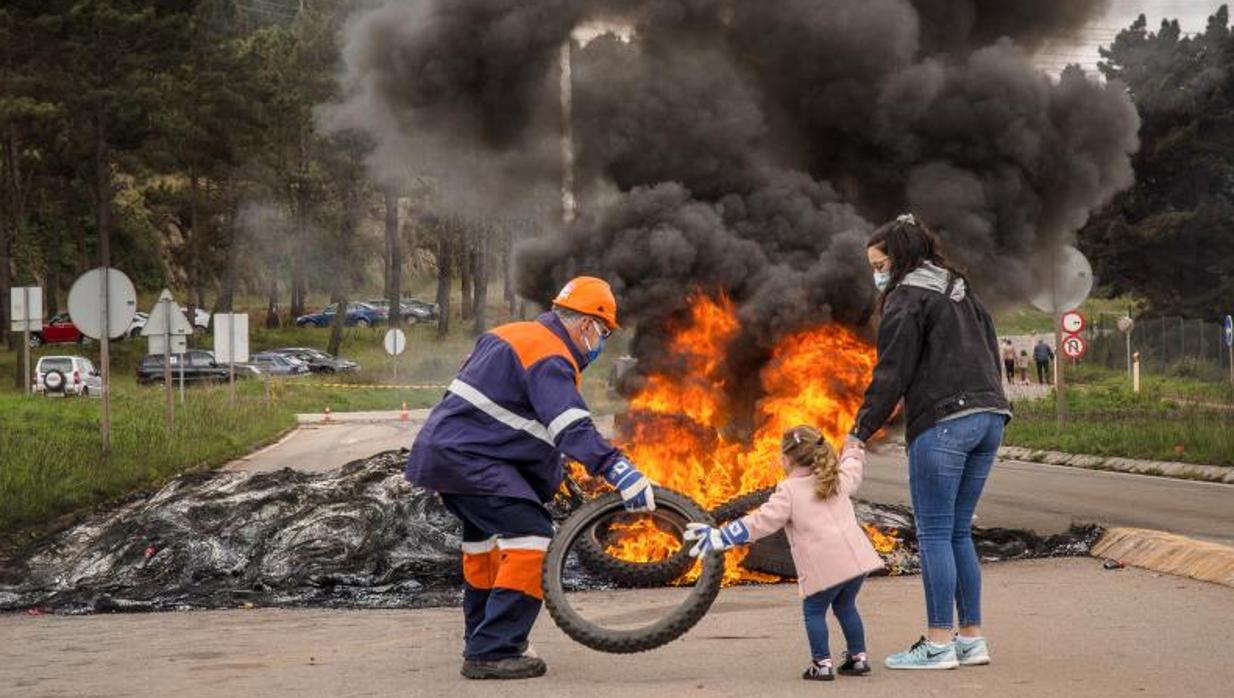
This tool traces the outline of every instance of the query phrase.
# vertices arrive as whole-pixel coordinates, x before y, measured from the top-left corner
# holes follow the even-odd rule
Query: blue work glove
[[[647,512],[654,511],[655,504],[651,481],[625,458],[620,458],[615,461],[602,472],[604,479],[611,485],[620,492],[625,509],[630,512]]]
[[[694,540],[698,541],[689,552],[689,556],[696,557],[714,551],[722,551],[749,541],[750,533],[747,527],[739,520],[734,520],[719,528],[701,523],[689,523],[683,537],[687,541]]]

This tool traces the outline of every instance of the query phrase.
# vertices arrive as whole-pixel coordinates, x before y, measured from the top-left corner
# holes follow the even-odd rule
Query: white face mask
[[[890,272],[884,271],[875,271],[873,274],[873,280],[875,285],[879,292],[884,292],[887,288],[890,282],[891,278]]]

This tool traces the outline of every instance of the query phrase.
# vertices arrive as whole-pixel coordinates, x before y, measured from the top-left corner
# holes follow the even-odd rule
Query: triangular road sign
[[[142,330],[142,336],[162,335],[181,336],[188,336],[193,334],[193,329],[169,290],[164,289],[155,305],[150,312],[146,323]]]

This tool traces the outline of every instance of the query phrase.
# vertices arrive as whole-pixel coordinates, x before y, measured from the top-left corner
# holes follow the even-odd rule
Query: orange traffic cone
[[[407,404],[404,400],[401,406],[400,421],[405,422],[409,421],[409,414]]]
[[[330,407],[326,405],[324,412],[324,422],[328,423],[332,422],[331,411]]]

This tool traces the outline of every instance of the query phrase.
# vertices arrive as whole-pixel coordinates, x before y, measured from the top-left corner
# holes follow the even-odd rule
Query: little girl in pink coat
[[[798,425],[782,435],[781,463],[787,475],[763,507],[718,529],[704,524],[690,524],[685,538],[699,541],[690,552],[695,556],[713,550],[722,550],[769,536],[783,528],[786,532],[797,573],[812,661],[803,674],[803,679],[831,681],[835,678],[829,645],[825,614],[829,606],[841,625],[847,646],[837,673],[858,676],[870,673],[862,622],[855,603],[866,574],[884,566],[858,522],[850,498],[861,483],[865,457],[864,450],[857,446],[847,447],[839,459],[818,429]]]

